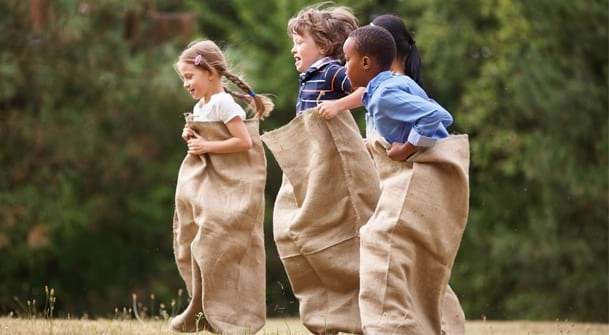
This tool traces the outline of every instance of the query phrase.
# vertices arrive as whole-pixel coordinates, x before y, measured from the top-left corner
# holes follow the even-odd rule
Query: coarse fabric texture
[[[300,303],[300,317],[307,329],[316,334],[332,334],[340,331],[348,333],[361,333],[360,315],[358,305],[359,277],[359,228],[368,221],[373,212],[380,193],[378,177],[371,158],[364,145],[356,123],[349,112],[345,112],[330,120],[325,120],[314,110],[307,110],[283,127],[262,135],[262,139],[276,159],[284,174],[282,184],[275,203],[273,219],[274,238],[293,290]]]
[[[178,268],[190,295],[193,291],[193,285],[201,285],[203,315],[202,324],[211,331],[224,334],[255,333],[264,326],[266,317],[265,290],[265,257],[263,233],[264,205],[264,195],[266,176],[266,161],[259,133],[257,120],[246,120],[246,125],[252,138],[253,146],[250,150],[231,154],[206,154],[198,156],[188,154],[183,161],[179,171],[175,201],[176,208],[173,225],[175,256]],[[227,128],[222,122],[194,122],[191,115],[186,123],[206,140],[222,140],[232,137]]]
[[[442,323],[441,327],[443,335],[465,335],[465,315],[459,300],[457,296],[449,285],[446,288],[442,305]]]
[[[360,271],[360,301],[361,317],[364,333],[377,335],[412,334],[441,334],[442,320],[442,307],[445,302],[445,294],[453,263],[458,250],[467,219],[469,202],[469,144],[467,135],[455,135],[438,141],[434,146],[416,153],[405,162],[392,161],[387,155],[387,144],[379,137],[371,137],[369,147],[379,174],[381,185],[381,193],[375,212],[368,222],[360,231],[361,248]],[[453,308],[443,313],[449,317],[459,311]],[[446,326],[455,320],[445,320]]]

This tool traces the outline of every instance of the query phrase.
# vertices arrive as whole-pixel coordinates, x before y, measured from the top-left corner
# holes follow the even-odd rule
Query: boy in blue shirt
[[[437,140],[448,137],[447,127],[451,125],[453,120],[451,115],[440,105],[428,97],[424,90],[410,77],[393,73],[389,71],[395,52],[395,44],[391,45],[392,40],[390,35],[381,28],[362,27],[360,32],[371,32],[381,36],[387,38],[385,49],[375,58],[358,54],[356,50],[356,44],[362,40],[348,39],[345,43],[345,53],[350,50],[352,60],[347,56],[347,68],[348,76],[354,86],[366,87],[363,97],[363,102],[367,111],[367,128],[373,129],[392,145],[388,153],[389,157],[396,160],[404,160],[419,149],[432,146]]]
[[[441,334],[441,304],[467,219],[469,200],[468,170],[469,166],[469,143],[466,135],[449,135],[447,129],[453,121],[452,116],[440,105],[428,97],[424,90],[409,77],[388,72],[395,57],[395,42],[388,31],[378,26],[364,26],[352,32],[343,47],[345,53],[347,74],[353,87],[365,87],[363,102],[366,108],[368,147],[373,157],[381,183],[381,195],[374,213],[366,225],[360,229],[360,312],[364,334]]]

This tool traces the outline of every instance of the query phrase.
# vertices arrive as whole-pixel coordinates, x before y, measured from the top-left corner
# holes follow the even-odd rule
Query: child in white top
[[[182,138],[188,143],[188,154],[198,155],[209,153],[230,153],[249,150],[253,144],[244,121],[246,112],[232,99],[235,97],[245,102],[255,111],[256,117],[264,117],[272,110],[273,104],[269,98],[255,94],[248,84],[228,70],[227,62],[221,50],[213,41],[207,40],[191,44],[180,56],[176,68],[183,81],[183,85],[193,98],[199,100],[193,110],[194,121],[223,121],[233,137],[220,141],[207,141],[186,125],[182,133]],[[223,78],[228,79],[245,93],[238,93],[230,90],[221,83]]]
[[[197,102],[193,109],[191,121],[208,122],[221,122],[226,125],[231,137],[221,140],[207,140],[186,124],[181,137],[187,142],[189,155],[218,154],[226,154],[246,151],[253,147],[252,138],[245,122],[246,113],[242,107],[235,102],[234,97],[244,102],[254,110],[257,119],[268,115],[273,107],[271,99],[254,93],[248,84],[229,71],[224,55],[214,42],[207,40],[191,44],[181,55],[175,67],[180,77],[183,81],[183,86]],[[185,311],[171,320],[170,325],[173,330],[180,331],[195,331],[197,327],[197,316],[203,312],[202,301],[202,289],[200,284],[192,287],[192,298]],[[223,85],[222,78],[227,79],[236,85],[243,93],[238,93],[230,90]]]
[[[236,103],[230,94],[224,92],[220,92],[211,96],[209,102],[205,103],[199,102],[193,108],[193,121],[202,122],[215,122],[220,121],[226,124],[230,122],[233,118],[238,117],[242,120],[246,120],[246,113],[240,105]]]

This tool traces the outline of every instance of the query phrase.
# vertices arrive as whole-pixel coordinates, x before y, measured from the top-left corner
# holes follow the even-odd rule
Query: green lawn
[[[127,335],[178,334],[169,330],[165,321],[146,321],[142,323],[135,320],[73,320],[57,319],[50,321],[38,319],[34,320],[11,318],[0,318],[0,334],[5,335],[13,334],[18,335],[76,334],[97,335]],[[504,321],[497,322],[485,321],[469,321],[466,326],[466,335],[511,335],[515,334],[534,335],[609,335],[609,324],[589,324],[558,321],[554,322]],[[297,319],[269,319],[264,329],[258,334],[277,335],[290,335],[309,334]]]

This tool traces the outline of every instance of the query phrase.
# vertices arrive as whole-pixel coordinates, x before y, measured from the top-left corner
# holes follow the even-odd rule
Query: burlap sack
[[[405,162],[397,162],[387,158],[386,149],[380,141],[373,139],[370,147],[381,181],[381,195],[376,209],[370,220],[360,231],[361,244],[360,287],[360,306],[364,333],[377,335],[404,334],[441,334],[442,306],[451,270],[467,219],[469,199],[468,173],[469,165],[469,146],[467,135],[459,135],[438,141],[436,145],[416,154]]]
[[[266,176],[266,161],[258,130],[258,120],[247,120],[246,124],[253,142],[253,147],[248,151],[229,154],[207,154],[199,156],[187,155],[180,168],[176,193],[176,212],[173,225],[174,235],[174,249],[177,266],[190,294],[193,292],[193,285],[201,285],[204,325],[217,333],[255,333],[264,326],[266,316],[265,293],[265,256],[263,235],[264,195]],[[194,122],[187,123],[207,140],[222,140],[231,136],[226,126],[220,122]]]
[[[329,334],[338,332],[361,333],[358,303],[359,277],[359,246],[358,229],[372,216],[379,194],[379,181],[370,156],[366,150],[356,124],[350,113],[343,113],[327,122],[312,109],[298,116],[285,126],[263,135],[262,139],[275,157],[284,174],[282,185],[277,196],[273,215],[274,238],[293,290],[300,303],[300,317],[307,329],[316,334]]]
[[[444,295],[442,305],[442,324],[441,322],[442,335],[465,335],[465,315],[457,296],[450,286],[447,286]]]

